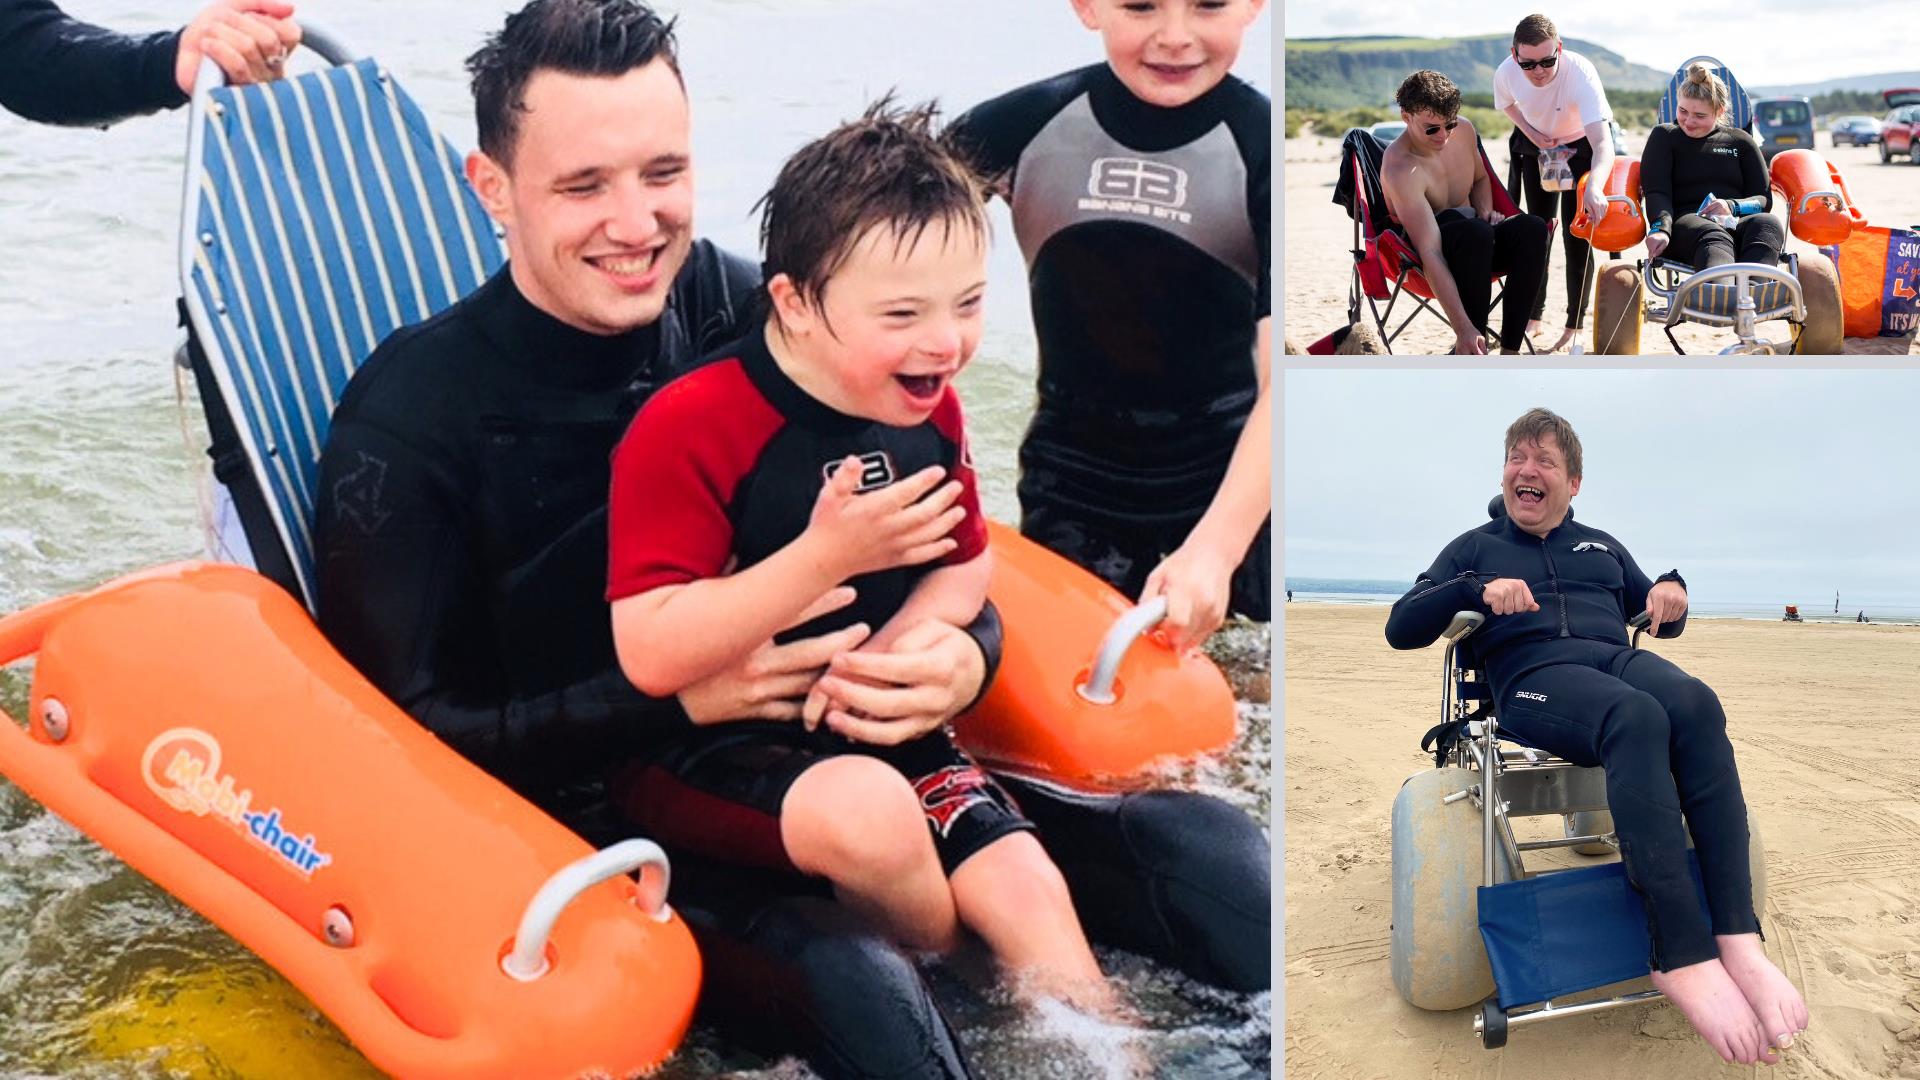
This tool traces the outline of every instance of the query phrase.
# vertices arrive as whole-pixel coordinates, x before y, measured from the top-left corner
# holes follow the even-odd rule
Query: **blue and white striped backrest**
[[[1726,65],[1712,56],[1700,55],[1691,58],[1681,64],[1669,81],[1659,106],[1658,123],[1671,123],[1675,121],[1679,88],[1685,80],[1687,69],[1696,62],[1705,62],[1728,87],[1730,100],[1725,126],[1752,132],[1752,106],[1748,95]]]
[[[261,86],[214,89],[195,136],[197,160],[190,161],[186,213],[193,229],[182,240],[182,275],[189,314],[309,603],[313,598],[311,529],[319,458],[333,407],[355,369],[391,331],[432,316],[481,284],[506,258],[495,227],[464,179],[458,154],[432,131],[417,104],[370,59]]]

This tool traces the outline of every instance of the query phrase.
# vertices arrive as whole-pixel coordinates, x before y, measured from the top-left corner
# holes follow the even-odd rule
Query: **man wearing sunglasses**
[[[1581,202],[1596,221],[1607,209],[1602,190],[1614,156],[1608,126],[1612,113],[1594,65],[1580,54],[1565,50],[1552,20],[1534,13],[1521,20],[1515,28],[1509,57],[1500,64],[1494,75],[1494,103],[1516,123],[1509,145],[1511,160],[1509,187],[1517,201],[1524,185],[1526,208],[1533,214],[1570,224]],[[1566,262],[1565,275],[1568,304],[1563,332],[1548,353],[1566,347],[1582,325],[1593,273],[1590,245],[1563,226],[1560,230]],[[1571,175],[1575,179],[1590,173],[1590,181],[1581,190],[1548,190],[1541,179],[1541,150],[1571,148]],[[1532,300],[1528,334],[1541,330],[1547,289],[1545,267]]]
[[[1545,271],[1549,230],[1544,219],[1528,213],[1506,218],[1492,207],[1493,180],[1482,160],[1478,137],[1472,123],[1459,116],[1463,95],[1453,82],[1438,72],[1424,69],[1407,76],[1395,94],[1408,128],[1383,152],[1381,180],[1392,225],[1420,255],[1421,270],[1455,333],[1454,353],[1487,353],[1494,338],[1487,327],[1494,274],[1507,276],[1498,346],[1503,353],[1516,353],[1522,342],[1525,309]]]

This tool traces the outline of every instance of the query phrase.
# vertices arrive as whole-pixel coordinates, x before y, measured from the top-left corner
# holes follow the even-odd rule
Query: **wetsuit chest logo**
[[[1192,221],[1192,214],[1182,209],[1188,200],[1188,172],[1176,166],[1137,158],[1104,157],[1093,160],[1087,186],[1088,196],[1079,200],[1080,210],[1128,213],[1186,224]]]
[[[886,451],[880,450],[857,455],[861,468],[856,493],[862,493],[888,486],[898,477],[890,456]],[[843,458],[837,458],[822,465],[822,481],[829,480]]]
[[[1548,696],[1540,693],[1527,691],[1515,691],[1514,698],[1530,700],[1543,703],[1548,700]]]
[[[1604,543],[1591,541],[1584,541],[1573,546],[1573,552],[1577,553],[1592,550],[1597,550],[1603,552],[1610,552],[1610,548]]]

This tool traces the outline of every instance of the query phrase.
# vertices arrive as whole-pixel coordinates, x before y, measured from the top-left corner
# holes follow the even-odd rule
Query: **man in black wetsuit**
[[[1020,448],[1021,532],[1101,576],[1129,596],[1168,596],[1168,629],[1178,647],[1206,638],[1229,610],[1263,622],[1270,618],[1272,587],[1268,513],[1270,462],[1270,100],[1229,73],[1262,0],[1135,5],[1113,0],[1073,0],[1083,24],[1101,33],[1108,60],[1013,91],[975,107],[955,122],[949,135],[1009,202],[1028,272],[1039,352],[1038,408]]]
[[[1505,514],[1453,540],[1391,612],[1385,634],[1395,649],[1418,649],[1433,643],[1458,611],[1473,610],[1490,616],[1473,640],[1492,685],[1502,728],[1582,766],[1601,765],[1628,879],[1645,902],[1652,941],[1651,978],[1725,1060],[1776,1061],[1768,1044],[1785,1048],[1808,1018],[1799,994],[1763,952],[1751,896],[1746,808],[1720,702],[1711,689],[1656,653],[1631,648],[1624,625],[1644,610],[1656,637],[1677,634],[1688,612],[1685,584],[1676,570],[1650,581],[1617,538],[1574,521],[1569,503],[1580,487],[1582,463],[1579,440],[1566,420],[1542,408],[1524,415],[1508,429],[1502,486]],[[1697,849],[1709,910],[1699,905],[1685,853],[1689,831]]]
[[[663,701],[633,690],[616,664],[605,599],[609,457],[630,417],[653,390],[744,329],[755,266],[693,239],[689,112],[667,24],[634,0],[535,0],[471,59],[481,151],[468,158],[468,178],[506,234],[510,264],[473,294],[432,320],[394,333],[361,367],[342,396],[321,463],[315,532],[319,623],[331,640],[374,684],[454,748],[597,843],[631,832],[606,809],[605,788],[631,781],[621,767],[698,715],[798,719],[801,699],[823,666],[855,641],[845,632],[761,649],[745,662]],[[706,962],[704,1008],[733,1010],[735,1037],[784,1053],[800,1049],[827,1075],[962,1075],[960,1056],[910,963],[825,898],[767,899],[762,883],[720,877],[676,853],[675,905],[693,927]],[[976,697],[998,652],[998,622],[988,611],[969,633],[953,628],[918,651],[842,658],[846,674],[867,680],[845,703],[875,720],[933,729]]]
[[[104,126],[127,117],[185,105],[203,56],[215,60],[233,85],[265,81],[281,76],[286,57],[299,41],[299,28],[292,20],[293,6],[285,0],[214,0],[181,30],[132,37],[77,21],[64,14],[51,0],[0,0],[0,107],[33,121],[78,126]]]

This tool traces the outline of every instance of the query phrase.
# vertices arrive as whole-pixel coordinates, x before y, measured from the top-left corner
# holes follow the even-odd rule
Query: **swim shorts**
[[[911,783],[919,801],[943,867],[949,875],[969,857],[1005,835],[1034,828],[1004,789],[939,730],[894,748],[860,744],[825,730],[809,733],[796,723],[743,721],[697,731],[657,757],[631,769],[616,780],[614,796],[628,820],[665,846],[749,866],[794,870],[781,838],[780,811],[788,790],[804,771],[822,761],[849,753],[863,754],[889,763]]]

